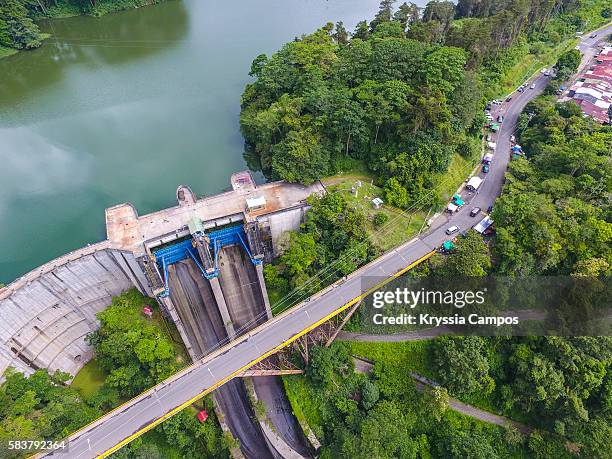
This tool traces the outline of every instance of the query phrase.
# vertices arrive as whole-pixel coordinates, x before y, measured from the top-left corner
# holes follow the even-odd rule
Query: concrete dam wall
[[[113,297],[135,286],[147,295],[148,286],[134,257],[131,253],[114,249],[104,241],[76,251],[45,264],[0,290],[0,376],[10,365],[28,374],[39,368],[48,368],[51,372],[59,370],[74,374],[92,357],[92,350],[85,342],[85,336],[99,326],[95,315],[110,304]]]
[[[207,232],[226,227],[239,225],[244,228],[243,236],[254,254],[270,261],[278,252],[282,234],[288,230],[297,230],[308,206],[307,197],[325,192],[320,183],[307,186],[278,182],[256,185],[249,172],[235,173],[231,178],[232,190],[218,195],[198,198],[186,185],[177,189],[177,206],[142,215],[128,202],[105,210],[107,240],[69,253],[38,267],[0,290],[0,379],[7,368],[12,366],[28,374],[39,368],[64,371],[74,375],[94,355],[84,338],[99,326],[95,315],[109,305],[114,297],[135,286],[143,294],[156,298],[176,324],[193,359],[205,352],[198,327],[200,317],[190,316],[185,308],[177,314],[169,298],[163,298],[163,293],[169,289],[155,254],[156,249],[193,237],[189,225],[197,220],[200,229]],[[244,294],[248,303],[261,303],[260,292],[250,293],[239,286],[245,284],[260,285],[265,306],[269,308],[261,264],[255,270],[240,251],[229,248],[224,250],[220,258],[221,278],[210,280],[213,294],[207,290],[204,301],[218,307],[224,316],[223,323],[240,322],[245,311],[232,306],[240,303]],[[224,295],[228,296],[233,316],[229,317],[225,302],[215,304]],[[209,284],[208,280],[198,278],[201,289]],[[239,276],[240,283],[231,282],[234,275]]]

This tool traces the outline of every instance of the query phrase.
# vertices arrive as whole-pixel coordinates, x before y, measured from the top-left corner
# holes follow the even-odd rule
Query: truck
[[[472,176],[469,180],[466,186],[467,189],[473,191],[477,191],[483,181],[484,180],[477,176]]]

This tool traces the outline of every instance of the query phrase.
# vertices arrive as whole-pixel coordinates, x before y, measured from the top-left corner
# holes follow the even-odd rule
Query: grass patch
[[[0,46],[0,58],[4,58],[15,54],[18,52],[17,50],[12,48],[8,48]]]
[[[307,424],[319,440],[323,438],[324,432],[323,428],[324,422],[324,418],[322,410],[323,402],[317,398],[317,392],[303,375],[289,375],[282,377],[283,383],[285,387],[286,394],[291,405],[293,413],[301,424]]]
[[[377,342],[347,341],[343,342],[349,346],[351,354],[374,361],[385,361],[405,370],[407,375],[411,370],[430,378],[435,378],[435,372],[431,366],[432,340],[424,340],[422,341],[400,342]]]
[[[86,399],[96,393],[102,386],[106,377],[106,373],[103,368],[99,366],[98,362],[94,359],[87,363],[77,374],[71,383],[71,387],[75,388],[82,396]]]
[[[373,208],[372,199],[378,197],[384,199],[384,190],[373,183],[373,177],[367,170],[365,163],[356,161],[352,170],[326,178],[322,180],[329,193],[341,193],[351,205],[364,213],[367,218],[367,231],[374,245],[381,251],[385,251],[402,244],[415,236],[423,225],[426,213],[420,210],[412,213],[406,213],[400,209],[385,204],[379,209]],[[374,224],[374,218],[379,214],[386,214],[387,222],[378,229]]]

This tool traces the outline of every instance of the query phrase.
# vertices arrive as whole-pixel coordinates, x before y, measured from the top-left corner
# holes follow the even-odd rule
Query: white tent
[[[248,198],[246,200],[247,210],[252,211],[265,208],[266,204],[266,199],[262,196],[258,196],[260,197]]]
[[[479,223],[474,226],[474,230],[481,234],[494,223],[490,216],[486,216],[488,217],[483,218]]]
[[[458,210],[458,206],[452,203],[449,203],[447,207],[447,211],[451,212],[449,213],[453,213],[456,212]]]
[[[474,191],[478,190],[479,187],[483,181],[484,180],[477,176],[472,176],[469,180],[466,186],[470,190]]]

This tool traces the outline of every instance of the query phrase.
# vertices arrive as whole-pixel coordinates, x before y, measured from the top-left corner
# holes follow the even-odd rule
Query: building
[[[584,114],[593,118],[601,123],[605,123],[609,122],[608,110],[612,102],[612,46],[607,46],[596,56],[594,64],[579,76],[578,80],[570,87],[569,96],[572,99],[581,107]]]

